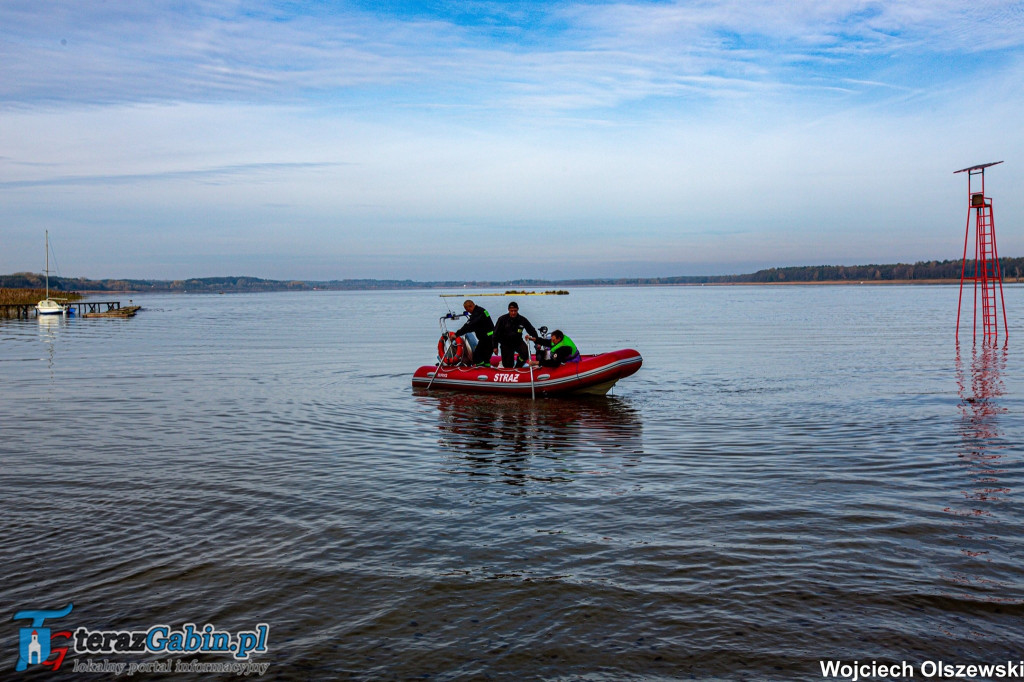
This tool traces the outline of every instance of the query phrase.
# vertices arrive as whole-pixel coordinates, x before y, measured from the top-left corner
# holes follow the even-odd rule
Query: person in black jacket
[[[494,325],[488,312],[482,306],[478,306],[471,300],[466,300],[463,305],[465,310],[469,313],[469,320],[458,330],[454,332],[453,336],[462,336],[470,332],[474,332],[478,340],[476,348],[472,351],[473,363],[483,366],[490,366],[491,357],[493,350]]]
[[[528,319],[518,313],[519,308],[517,303],[513,301],[508,304],[508,313],[499,317],[495,326],[495,340],[499,344],[503,367],[507,368],[522,367],[530,360],[529,350],[522,334],[524,329],[529,335],[537,336],[537,332]],[[518,361],[514,358],[518,351],[519,357]]]

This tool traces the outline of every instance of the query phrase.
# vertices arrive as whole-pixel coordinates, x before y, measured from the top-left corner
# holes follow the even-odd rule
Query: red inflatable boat
[[[421,367],[414,372],[412,383],[414,388],[448,389],[516,395],[557,395],[575,393],[603,395],[620,379],[634,374],[642,366],[642,358],[636,350],[624,349],[596,355],[580,355],[578,360],[567,362],[556,368],[540,367],[531,368],[510,369],[500,368],[500,356],[492,356],[491,367],[431,365]]]

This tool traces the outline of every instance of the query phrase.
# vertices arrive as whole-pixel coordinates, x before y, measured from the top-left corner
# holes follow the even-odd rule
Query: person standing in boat
[[[566,362],[579,361],[580,355],[576,346],[573,341],[559,330],[553,330],[550,340],[527,335],[527,339],[532,340],[538,347],[550,347],[549,357],[539,361],[534,360],[529,363],[534,366],[557,367]]]
[[[508,313],[499,317],[495,326],[495,340],[499,345],[503,368],[523,367],[530,359],[529,350],[522,334],[524,330],[530,335],[534,336],[538,335],[536,330],[527,318],[519,314],[519,306],[515,301],[508,303]],[[520,359],[514,358],[517,352]]]
[[[494,324],[487,310],[477,305],[471,300],[466,300],[463,305],[470,318],[457,332],[450,333],[454,337],[460,337],[471,332],[475,333],[478,342],[472,353],[472,362],[477,365],[484,366],[490,366],[491,356],[493,352]]]

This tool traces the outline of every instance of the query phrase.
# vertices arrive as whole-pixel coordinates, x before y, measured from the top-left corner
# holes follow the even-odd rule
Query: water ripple
[[[270,679],[653,679],[791,680],[819,677],[819,659],[990,662],[1019,659],[1024,598],[1020,504],[1024,362],[1016,349],[955,348],[950,341],[951,288],[707,287],[584,290],[519,302],[534,323],[563,326],[585,350],[634,346],[644,354],[644,368],[603,399],[537,400],[412,390],[410,372],[432,358],[439,304],[435,292],[373,292],[220,296],[139,297],[145,310],[132,320],[0,321],[1,416],[0,473],[6,494],[0,521],[0,597],[13,610],[75,603],[74,626],[141,630],[157,623],[210,622],[225,630],[271,624]],[[386,344],[365,310],[390,311]],[[1007,289],[1007,306],[1020,308],[1024,289]],[[318,315],[300,314],[315,297]]]

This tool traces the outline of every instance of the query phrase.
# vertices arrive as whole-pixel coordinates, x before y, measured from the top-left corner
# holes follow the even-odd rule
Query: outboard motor
[[[541,362],[550,358],[550,347],[543,347],[539,345],[535,345],[536,361]],[[548,327],[542,326],[538,328],[539,337],[550,340],[550,336],[548,333]]]

